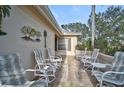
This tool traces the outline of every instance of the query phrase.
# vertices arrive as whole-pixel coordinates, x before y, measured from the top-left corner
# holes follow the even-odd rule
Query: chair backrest
[[[24,69],[21,64],[20,59],[20,58],[19,54],[15,53],[10,53],[8,54],[0,54],[0,80],[3,86],[4,85],[24,85],[24,84],[27,80],[24,75]]]
[[[42,49],[35,49],[33,50],[35,55],[35,59],[37,63],[39,68],[40,68],[40,65],[38,64],[46,62],[44,61],[44,57],[42,53]]]
[[[87,52],[87,48],[86,47],[83,54],[82,52],[82,56],[85,56]]]
[[[93,62],[96,62],[99,52],[99,49],[94,49],[92,53],[92,56]]]
[[[53,57],[51,49],[49,48],[47,48],[48,56],[51,60],[52,59],[52,55]]]
[[[124,52],[119,52],[119,51],[115,53],[113,63],[112,71],[119,72],[124,72]],[[124,83],[124,74],[122,75],[115,74],[115,77],[119,80],[123,81]]]
[[[112,71],[121,71],[122,70],[121,67],[123,67],[124,63],[124,52],[119,52],[119,51],[115,53],[113,63]],[[124,70],[123,69],[123,71],[124,71]]]

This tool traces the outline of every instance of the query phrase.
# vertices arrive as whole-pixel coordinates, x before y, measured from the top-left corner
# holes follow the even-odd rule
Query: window
[[[71,51],[71,39],[65,38],[60,38],[62,39],[58,39],[58,50],[66,50]]]

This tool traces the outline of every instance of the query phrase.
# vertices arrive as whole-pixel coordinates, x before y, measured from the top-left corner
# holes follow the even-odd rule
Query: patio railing
[[[115,58],[112,56],[101,53],[99,53],[98,58],[99,62],[102,63],[108,64],[112,64],[112,60]]]

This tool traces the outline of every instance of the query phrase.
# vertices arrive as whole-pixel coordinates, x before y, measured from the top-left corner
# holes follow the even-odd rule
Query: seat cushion
[[[26,79],[24,75],[24,71],[23,67],[22,67],[20,62],[19,55],[17,54],[3,54],[5,55],[0,55],[0,80],[3,86],[4,85],[23,85],[26,81]]]
[[[121,85],[123,83],[121,79],[120,81],[116,76],[115,78],[115,74],[110,74],[112,73],[105,75],[104,80],[102,81],[104,81],[118,85]],[[94,71],[93,74],[99,82],[103,79],[102,78],[103,72],[98,71]]]

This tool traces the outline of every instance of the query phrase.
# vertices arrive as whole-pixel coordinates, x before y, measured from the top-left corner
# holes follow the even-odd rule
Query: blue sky
[[[91,12],[91,6],[89,5],[50,5],[49,7],[58,23],[59,25],[75,22],[81,22],[87,24],[87,21]],[[97,5],[96,8],[96,13],[105,11],[109,6],[101,5]],[[120,6],[123,7],[124,9],[124,6]]]

